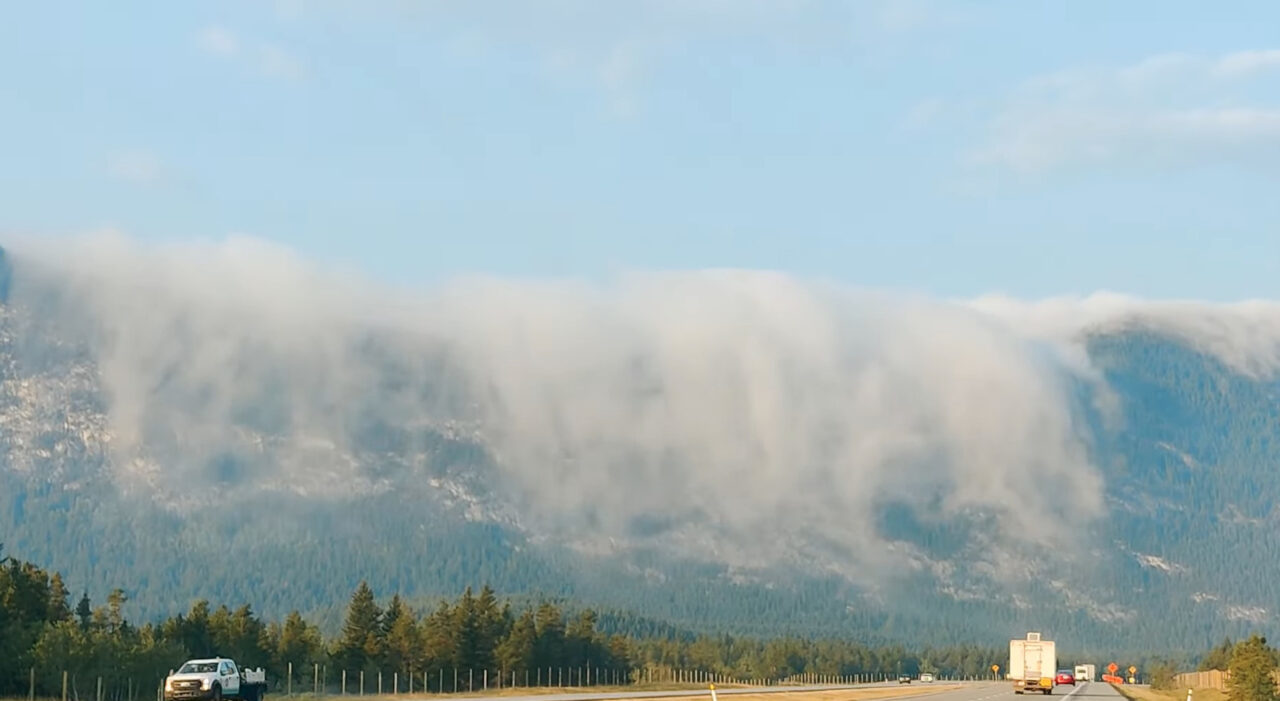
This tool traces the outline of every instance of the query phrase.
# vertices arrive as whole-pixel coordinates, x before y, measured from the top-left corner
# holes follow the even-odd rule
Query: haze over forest
[[[157,517],[188,524],[161,541],[218,548],[216,533],[252,548],[315,539],[316,547],[356,548],[341,520],[379,500],[426,492],[434,501],[400,503],[372,529],[380,544],[375,569],[415,551],[395,530],[440,519],[497,527],[498,550],[550,547],[639,572],[660,590],[664,561],[687,561],[722,568],[716,587],[756,586],[808,577],[842,582],[850,610],[902,607],[902,581],[929,581],[930,607],[1000,600],[1013,615],[1045,600],[1093,625],[1118,624],[1147,609],[1112,582],[1132,576],[1193,580],[1166,584],[1181,596],[1221,602],[1217,611],[1255,623],[1274,615],[1273,591],[1246,584],[1226,589],[1205,571],[1184,578],[1169,554],[1211,542],[1145,542],[1130,519],[1159,524],[1200,506],[1160,492],[1259,474],[1272,447],[1247,430],[1270,409],[1280,345],[1280,305],[1148,301],[1109,295],[1024,301],[999,296],[953,301],[861,289],[769,271],[635,272],[604,283],[472,278],[422,290],[397,289],[315,267],[286,249],[246,237],[198,244],[149,245],[115,234],[56,242],[26,241],[10,247],[5,321],[6,459],[13,547],[106,587],[107,558],[151,560],[139,541],[85,542],[94,565],[70,558],[46,513],[23,503],[37,498],[92,499],[91,519],[103,519],[112,495],[154,501]],[[423,595],[446,594],[427,559],[407,566],[401,586]],[[1215,487],[1212,518],[1231,512],[1260,526],[1269,515]],[[1187,414],[1225,411],[1228,425],[1203,440],[1184,431]],[[301,577],[281,601],[332,608],[313,582]],[[590,598],[603,596],[573,574],[552,578]],[[209,521],[252,505],[257,513],[210,531]],[[1233,408],[1244,398],[1222,382],[1248,387],[1264,404]],[[162,569],[195,567],[198,548]],[[337,520],[332,531],[315,527],[319,514]],[[639,612],[662,618],[663,611],[642,602]],[[692,624],[725,624],[706,613]],[[1194,643],[1223,627],[1207,624]]]

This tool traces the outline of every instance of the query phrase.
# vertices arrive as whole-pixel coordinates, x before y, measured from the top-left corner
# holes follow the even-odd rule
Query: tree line
[[[809,675],[844,677],[928,672],[956,676],[979,676],[1005,655],[1001,649],[967,646],[914,650],[899,646],[870,646],[848,640],[791,637],[767,639],[689,634],[665,627],[648,628],[646,634],[603,633],[598,615],[587,608],[570,615],[554,602],[528,603],[518,608],[486,586],[419,612],[396,593],[383,605],[364,581],[351,595],[340,634],[327,639],[316,625],[294,610],[281,621],[264,621],[248,603],[234,608],[199,599],[186,613],[136,626],[121,613],[128,596],[117,588],[98,606],[84,593],[74,606],[62,576],[7,556],[0,560],[0,696],[26,694],[33,681],[38,694],[59,695],[65,671],[73,694],[93,697],[100,679],[111,701],[148,698],[165,674],[187,658],[227,656],[246,667],[264,667],[273,686],[309,689],[321,670],[329,689],[344,677],[353,692],[363,672],[367,692],[378,678],[390,692],[393,677],[402,691],[408,688],[451,691],[462,674],[462,689],[502,684],[562,686],[707,678],[773,680]]]
[[[1202,655],[1196,669],[1201,672],[1214,671],[1228,672],[1225,689],[1228,701],[1280,701],[1280,692],[1277,685],[1277,669],[1280,665],[1280,651],[1270,646],[1264,636],[1255,633],[1244,640],[1234,643],[1229,637]],[[1153,689],[1161,691],[1181,691],[1177,676],[1178,665],[1168,660],[1162,660],[1153,665],[1149,674],[1150,685]]]

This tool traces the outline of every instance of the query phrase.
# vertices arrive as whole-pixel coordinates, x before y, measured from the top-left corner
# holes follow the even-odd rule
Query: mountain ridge
[[[298,355],[301,342],[280,341],[252,321],[221,323],[225,299],[158,312],[159,322],[122,314],[129,297],[97,280],[22,274],[0,309],[0,520],[7,549],[98,591],[125,580],[140,582],[129,603],[140,616],[184,611],[194,597],[253,602],[271,616],[301,607],[329,626],[359,579],[426,601],[487,583],[507,595],[564,597],[693,630],[755,634],[833,634],[912,642],[997,642],[1039,628],[1080,650],[1174,639],[1176,649],[1195,650],[1275,621],[1280,595],[1263,564],[1257,574],[1231,574],[1231,564],[1276,551],[1274,493],[1265,472],[1280,456],[1276,381],[1214,340],[1193,345],[1184,333],[1129,324],[1087,334],[1082,358],[1054,349],[1042,356],[1067,365],[1064,373],[1046,380],[1040,359],[1005,370],[979,358],[971,375],[957,375],[965,345],[918,377],[892,369],[902,348],[871,352],[865,361],[906,392],[928,392],[936,382],[973,401],[992,382],[1012,404],[920,446],[866,442],[899,468],[893,480],[867,472],[875,497],[844,487],[830,470],[744,472],[745,458],[795,448],[797,461],[820,465],[829,456],[807,444],[757,436],[746,452],[633,411],[634,432],[661,438],[667,426],[686,440],[672,465],[693,470],[698,456],[733,469],[692,479],[651,460],[625,430],[572,414],[580,408],[609,414],[608,393],[564,395],[565,378],[542,379],[548,410],[568,437],[557,447],[540,438],[512,442],[537,424],[502,423],[474,398],[503,389],[501,375],[477,375],[460,345],[421,346],[406,332],[343,336],[341,349]],[[897,431],[893,410],[927,428],[953,420],[943,405],[876,392],[872,413],[819,394],[809,365],[786,370],[810,398],[743,387],[742,396],[793,402],[792,414],[774,411],[774,421],[850,407],[889,440],[933,438],[914,429]],[[619,405],[641,407],[702,366],[659,372],[654,356],[634,354],[615,377],[612,356],[591,357],[575,376],[617,384]],[[510,462],[556,454],[549,447],[636,466],[597,475],[551,461],[531,491]],[[824,323],[827,338],[861,322],[911,344],[928,328],[878,321],[862,311]],[[1030,459],[1031,476],[950,465],[976,449],[976,463]],[[987,328],[974,346],[1002,359],[1027,347]],[[308,387],[309,365],[351,375]],[[967,322],[925,311],[931,334]],[[554,348],[597,342],[566,326]],[[336,415],[309,413],[337,398],[351,404]],[[1011,507],[1028,486],[1053,492]],[[750,488],[718,480],[734,475],[771,486]],[[765,286],[771,299],[798,294],[793,288]],[[817,415],[822,430],[858,431]],[[157,378],[146,393],[123,379]],[[666,490],[645,486],[665,473],[673,478]],[[820,381],[848,381],[837,364]],[[227,390],[208,381],[246,376]],[[1019,411],[1034,419],[1004,431]],[[507,414],[520,410],[508,382]],[[1172,620],[1158,613],[1172,607],[1188,614]]]

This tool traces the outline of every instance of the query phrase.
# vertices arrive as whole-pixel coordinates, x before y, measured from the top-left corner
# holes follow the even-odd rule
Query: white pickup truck
[[[266,689],[265,673],[263,669],[239,669],[233,659],[217,658],[188,660],[175,672],[171,671],[165,682],[163,695],[164,701],[222,701],[226,699],[237,699],[241,701],[260,701],[265,697]]]

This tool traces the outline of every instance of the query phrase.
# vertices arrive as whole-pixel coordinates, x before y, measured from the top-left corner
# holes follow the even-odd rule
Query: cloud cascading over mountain
[[[430,425],[473,436],[493,454],[485,478],[534,532],[592,534],[602,539],[648,539],[736,565],[766,565],[816,551],[850,576],[865,578],[895,561],[877,514],[886,505],[903,505],[924,522],[975,518],[995,544],[1062,544],[1106,515],[1092,426],[1117,419],[1112,393],[1083,348],[1089,332],[1137,325],[1172,334],[1248,373],[1272,373],[1280,360],[1280,307],[1261,301],[1237,306],[1147,302],[1110,295],[1027,303],[998,297],[952,301],[883,293],[767,272],[727,270],[625,274],[604,284],[472,278],[427,290],[405,291],[318,269],[286,250],[244,237],[204,243],[148,245],[115,234],[19,243],[9,249],[14,266],[10,303],[94,356],[111,436],[111,466],[119,482],[175,491],[196,483],[273,484],[331,500],[386,479],[351,457],[356,451],[412,450],[417,430]]]

